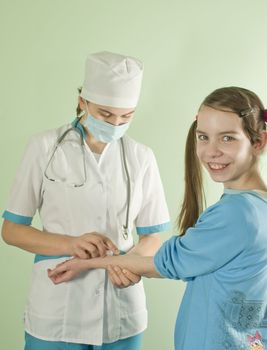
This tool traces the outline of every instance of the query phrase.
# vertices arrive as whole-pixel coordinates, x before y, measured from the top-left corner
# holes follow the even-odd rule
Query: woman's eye
[[[101,113],[101,116],[107,118],[111,116],[109,113]]]
[[[132,113],[131,115],[125,115],[121,117],[124,119],[130,119],[128,118],[132,117]]]

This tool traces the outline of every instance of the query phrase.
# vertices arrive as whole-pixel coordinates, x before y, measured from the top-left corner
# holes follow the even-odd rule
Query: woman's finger
[[[132,281],[127,278],[123,273],[121,268],[118,266],[111,266],[112,270],[112,275],[115,280],[116,278],[116,286],[120,287],[120,288],[124,287],[125,288],[131,285],[132,285]]]
[[[117,277],[114,273],[112,268],[108,268],[107,271],[108,269],[108,276],[110,280],[114,286],[118,287],[117,284],[118,283],[120,282],[117,280]]]
[[[104,242],[107,248],[107,250],[111,250],[112,251],[114,255],[119,255],[120,252],[116,245],[112,242],[109,238],[105,237]]]
[[[128,286],[132,285],[132,281],[123,273],[121,268],[118,266],[114,266],[114,269],[117,274],[117,275],[120,279],[124,287],[128,287]]]
[[[141,276],[137,275],[126,269],[123,269],[122,272],[132,283],[132,284],[136,284],[137,283],[141,280]]]
[[[122,286],[122,282],[114,269],[113,266],[109,266],[108,269],[110,279],[111,277],[112,282],[117,288],[121,288]]]
[[[58,284],[69,281],[71,280],[73,276],[72,277],[72,272],[70,271],[66,271],[66,272],[59,274],[55,276],[54,277],[52,280],[54,284]]]
[[[75,254],[75,256],[81,259],[87,259],[91,257],[90,253],[87,251],[83,249],[79,248],[77,248]]]
[[[97,250],[98,255],[96,256],[100,256],[102,257],[106,256],[106,252],[107,248],[102,238],[97,237],[94,242],[95,246]],[[95,255],[94,257],[96,257]]]
[[[68,270],[68,266],[67,265],[68,261],[66,261],[66,262],[58,264],[54,269],[48,269],[47,272],[48,270],[48,275],[50,278],[67,271]]]

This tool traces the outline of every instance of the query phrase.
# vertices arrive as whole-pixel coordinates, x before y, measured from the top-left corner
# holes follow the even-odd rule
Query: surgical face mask
[[[129,127],[130,126],[130,122],[128,122],[124,124],[116,126],[112,124],[106,122],[102,120],[97,119],[90,115],[86,104],[87,113],[88,117],[84,120],[83,125],[88,128],[90,132],[91,132],[95,139],[104,143],[109,143],[116,140],[120,139],[125,133]]]
[[[99,120],[90,115],[89,114],[83,124],[86,128],[87,127],[94,137],[95,139],[104,143],[109,143],[116,140],[120,139],[125,133],[129,127],[130,123],[130,122],[117,126],[113,125],[101,120]]]

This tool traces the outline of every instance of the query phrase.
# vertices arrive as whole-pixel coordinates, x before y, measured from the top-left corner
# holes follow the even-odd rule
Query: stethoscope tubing
[[[65,131],[57,140],[53,151],[49,159],[46,167],[44,171],[44,176],[49,180],[53,182],[57,182],[57,180],[50,178],[47,174],[47,170],[58,148],[65,138],[68,133],[73,130],[79,133],[81,144],[83,155],[84,180],[81,184],[73,184],[73,187],[77,188],[78,187],[82,187],[87,181],[87,172],[85,158],[85,148],[83,135],[81,130],[79,129],[78,124],[81,118],[78,118],[75,125]],[[126,241],[128,239],[129,231],[129,217],[130,213],[131,193],[131,183],[129,171],[127,161],[124,142],[123,138],[120,138],[121,147],[123,164],[126,176],[127,182],[127,189],[126,210],[125,225],[122,226],[122,231],[123,237]]]
[[[123,162],[127,180],[127,205],[126,216],[125,225],[123,225],[123,236],[125,240],[128,239],[129,218],[130,207],[131,199],[131,182],[128,167],[125,149],[124,142],[123,138],[120,139],[122,148]]]

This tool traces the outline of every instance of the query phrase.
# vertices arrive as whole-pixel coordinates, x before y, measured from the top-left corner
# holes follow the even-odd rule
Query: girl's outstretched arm
[[[83,259],[75,258],[71,259],[59,264],[53,269],[48,269],[48,277],[52,280],[54,284],[57,284],[71,280],[78,276],[81,273],[86,271],[90,269],[97,269],[95,268],[107,269],[111,266],[118,266],[122,269],[122,273],[126,269],[138,275],[149,277],[160,278],[161,276],[156,270],[153,261],[153,257],[145,257],[133,254],[117,256],[107,256],[103,258]]]

